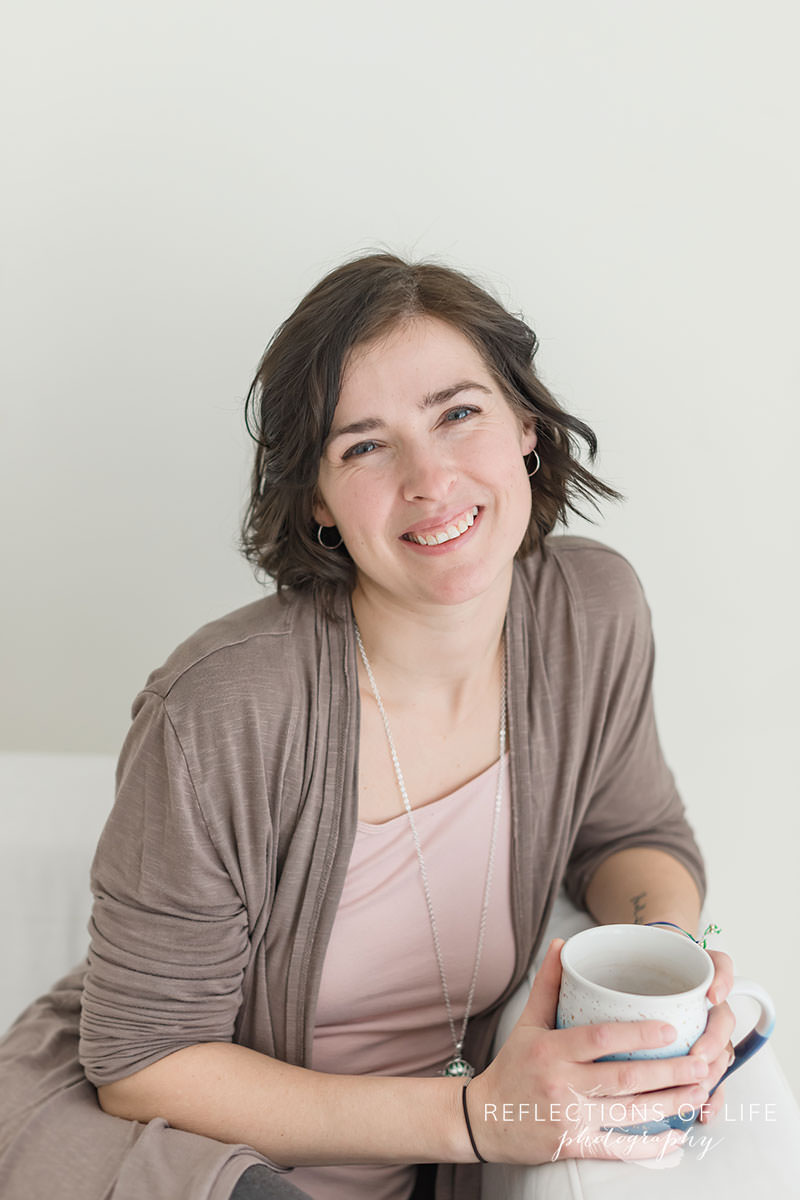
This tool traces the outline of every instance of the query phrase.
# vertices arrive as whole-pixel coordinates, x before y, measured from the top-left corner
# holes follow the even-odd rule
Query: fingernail
[[[690,1097],[693,1102],[704,1103],[708,1098],[708,1090],[699,1086],[692,1089]]]
[[[661,1028],[660,1032],[663,1041],[667,1043],[674,1041],[677,1035],[676,1031],[672,1025],[664,1024]]]

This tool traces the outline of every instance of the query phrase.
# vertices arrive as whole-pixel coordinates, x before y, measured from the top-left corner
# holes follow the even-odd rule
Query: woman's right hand
[[[685,1132],[670,1130],[658,1136],[623,1134],[618,1129],[699,1107],[708,1096],[704,1081],[709,1067],[694,1056],[601,1062],[595,1060],[609,1054],[659,1048],[674,1040],[675,1029],[658,1021],[607,1023],[560,1030],[555,1028],[561,973],[560,952],[563,940],[553,940],[534,981],[529,1000],[510,1036],[488,1067],[471,1081],[467,1095],[470,1121],[478,1150],[486,1161],[532,1165],[567,1157],[622,1158],[655,1158],[669,1152],[684,1141]]]

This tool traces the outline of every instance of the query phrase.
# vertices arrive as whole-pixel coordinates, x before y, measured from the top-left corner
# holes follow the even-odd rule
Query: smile
[[[472,526],[479,511],[478,506],[473,506],[441,528],[429,530],[422,533],[409,532],[402,535],[403,540],[410,541],[422,546],[433,546],[457,539]]]

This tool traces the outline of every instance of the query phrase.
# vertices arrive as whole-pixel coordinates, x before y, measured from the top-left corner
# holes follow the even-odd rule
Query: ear
[[[312,511],[314,518],[320,525],[327,526],[335,526],[336,522],[331,512],[323,500],[319,492],[315,491],[312,503]]]
[[[535,422],[523,424],[522,431],[521,445],[523,456],[527,456],[535,447],[537,443],[537,437],[535,429]]]

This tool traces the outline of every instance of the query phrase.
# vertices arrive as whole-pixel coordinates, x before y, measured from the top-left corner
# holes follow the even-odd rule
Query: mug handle
[[[755,1026],[734,1048],[734,1059],[721,1078],[709,1094],[713,1095],[714,1091],[736,1070],[761,1049],[773,1032],[775,1020],[775,1011],[773,1001],[765,989],[755,982],[736,976],[728,998],[738,995],[749,996],[757,1001],[761,1009],[760,1014]]]
[[[710,1091],[709,1096],[713,1094],[729,1075],[761,1049],[773,1032],[775,1019],[775,1011],[771,997],[761,986],[749,980],[736,976],[728,998],[738,995],[751,996],[761,1006],[761,1012],[755,1026],[734,1048],[734,1059],[714,1088]],[[695,1123],[697,1113],[693,1109],[691,1114],[683,1115],[677,1114],[666,1117],[662,1120],[624,1128],[618,1131],[629,1134],[640,1134],[645,1133],[654,1136],[668,1129],[687,1130]],[[708,1008],[712,1007],[707,1000]]]

